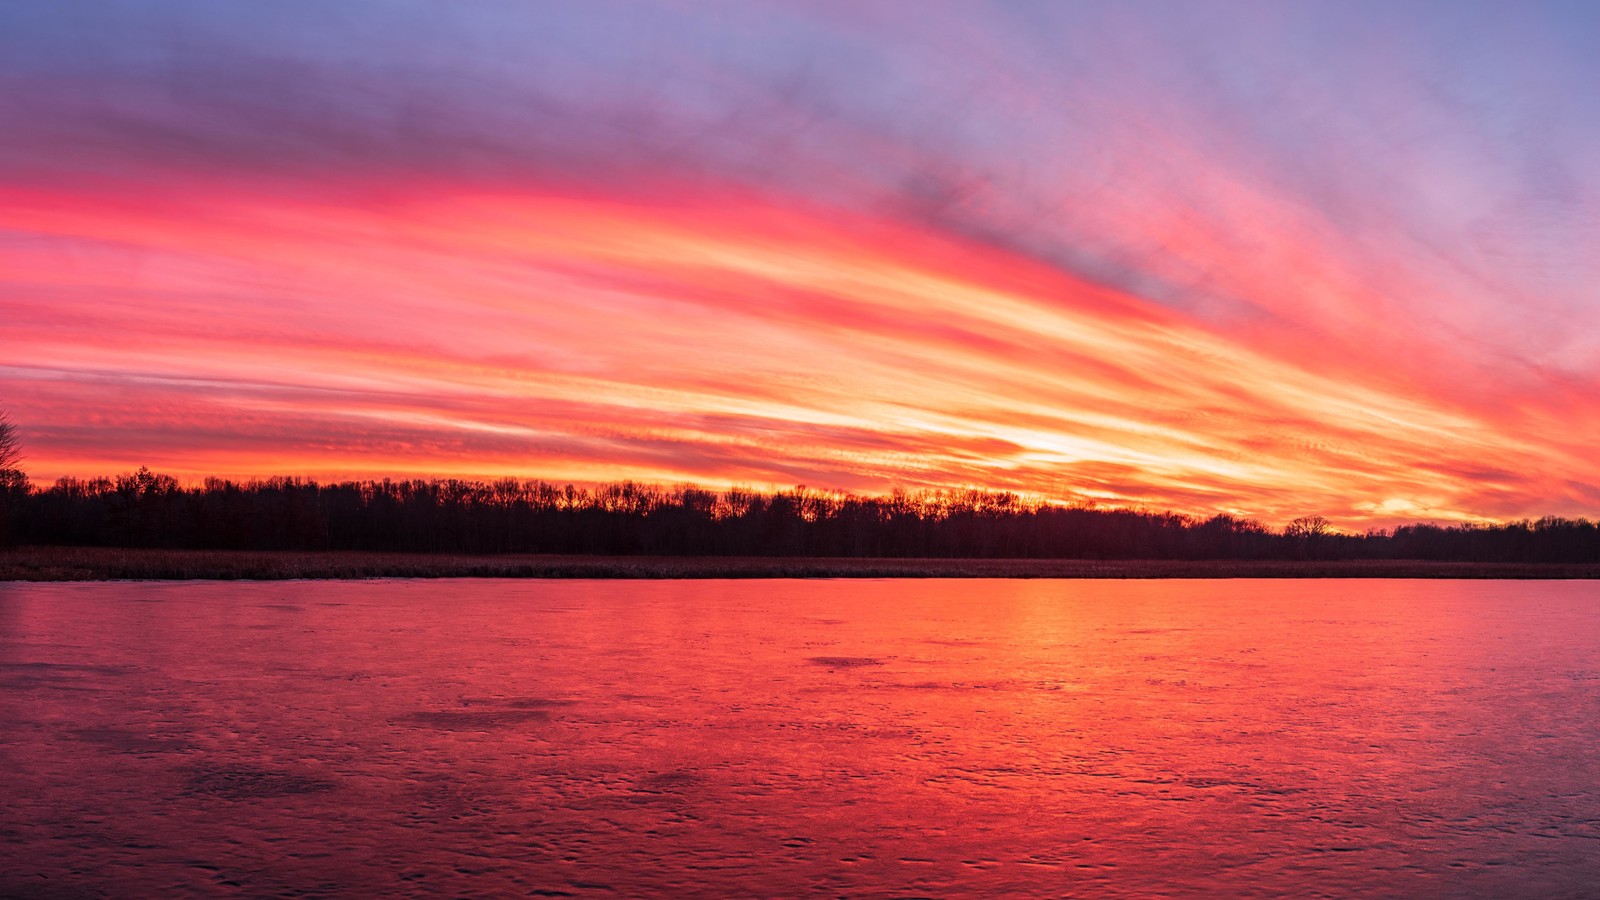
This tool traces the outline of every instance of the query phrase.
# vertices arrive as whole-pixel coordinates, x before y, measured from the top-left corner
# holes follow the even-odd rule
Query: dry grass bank
[[[1600,579],[1600,565],[1464,563],[1417,561],[1260,561],[899,559],[724,557],[621,557],[530,555],[478,556],[350,552],[203,551],[60,547],[26,547],[0,551],[0,580],[60,581],[217,579],[238,580],[479,577],[649,579],[674,578],[1457,578],[1480,579]]]

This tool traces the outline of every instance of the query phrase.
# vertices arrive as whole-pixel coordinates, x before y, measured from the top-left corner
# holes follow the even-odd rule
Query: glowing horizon
[[[583,13],[491,3],[410,7],[405,21],[329,20],[310,6],[208,13],[176,1],[139,11],[17,13],[0,46],[25,45],[0,70],[0,308],[0,404],[18,424],[34,481],[151,469],[178,477],[503,477],[885,491],[894,487],[1003,489],[1063,501],[1248,516],[1274,524],[1316,513],[1349,530],[1398,522],[1600,514],[1600,301],[1599,129],[1571,25],[1554,6],[1464,73],[1448,46],[1493,24],[1461,20],[1436,33],[1424,7],[1160,23],[1113,6],[942,7],[915,24],[879,13],[773,7],[697,17],[646,4]],[[1304,44],[1336,24],[1346,43],[1307,63]],[[1040,53],[1035,32],[1063,38],[1062,61]],[[434,56],[407,56],[429,34]],[[550,52],[530,61],[520,37]]]

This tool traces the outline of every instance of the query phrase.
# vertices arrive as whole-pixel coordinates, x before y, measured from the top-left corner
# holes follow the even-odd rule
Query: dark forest
[[[664,488],[625,481],[590,489],[541,481],[377,480],[324,484],[290,477],[236,482],[214,479],[193,487],[144,469],[114,478],[62,479],[42,490],[17,477],[0,486],[0,543],[19,545],[100,546],[227,550],[338,550],[489,554],[517,553],[924,558],[1267,560],[1409,559],[1471,562],[1600,563],[1600,527],[1586,519],[1547,518],[1491,525],[1414,524],[1356,535],[1340,533],[1319,516],[1302,517],[1281,530],[1226,515],[1202,518],[1168,512],[1070,507],[977,490],[908,492],[868,497],[798,488],[768,493],[745,489],[711,491],[692,486]]]

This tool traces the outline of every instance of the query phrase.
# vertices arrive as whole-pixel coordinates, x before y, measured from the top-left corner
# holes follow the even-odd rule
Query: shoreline
[[[387,578],[714,579],[811,578],[1221,579],[1230,578],[1527,579],[1600,579],[1600,564],[1443,562],[1422,560],[1145,560],[595,556],[535,555],[472,555],[350,551],[226,551],[64,547],[22,547],[0,551],[0,581],[227,580],[335,580]]]

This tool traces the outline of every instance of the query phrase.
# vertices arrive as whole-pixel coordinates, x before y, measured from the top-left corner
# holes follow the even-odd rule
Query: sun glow
[[[6,196],[13,226],[44,237],[8,259],[15,283],[49,284],[49,297],[11,289],[7,377],[52,410],[53,427],[36,437],[35,478],[155,465],[178,476],[424,474],[813,484],[871,491],[897,485],[1009,489],[1058,498],[1203,511],[1243,507],[1272,520],[1318,508],[1361,522],[1416,514],[1422,506],[1388,498],[1397,483],[1440,498],[1431,515],[1463,517],[1475,501],[1447,472],[1467,465],[1512,467],[1532,446],[1475,410],[1434,405],[1364,372],[1306,366],[1269,344],[1252,345],[1175,312],[1000,251],[884,221],[749,198],[667,208],[569,193],[428,191],[375,208],[243,194],[209,196],[208,212],[67,196]]]
[[[134,5],[85,18],[68,3],[0,17],[0,406],[19,422],[35,481],[154,467],[178,476],[502,475],[608,481],[625,478],[881,492],[897,487],[986,487],[1074,501],[1249,515],[1275,524],[1317,513],[1350,530],[1404,520],[1592,516],[1600,509],[1600,305],[1600,229],[1592,62],[1565,16],[1531,10],[1478,44],[1403,3],[1353,14],[1334,4],[1275,14],[1177,7],[1151,18],[1114,4],[959,4],[896,17],[865,7],[777,2],[706,12],[687,4],[450,4],[413,15],[332,16],[308,30],[298,7]]]

